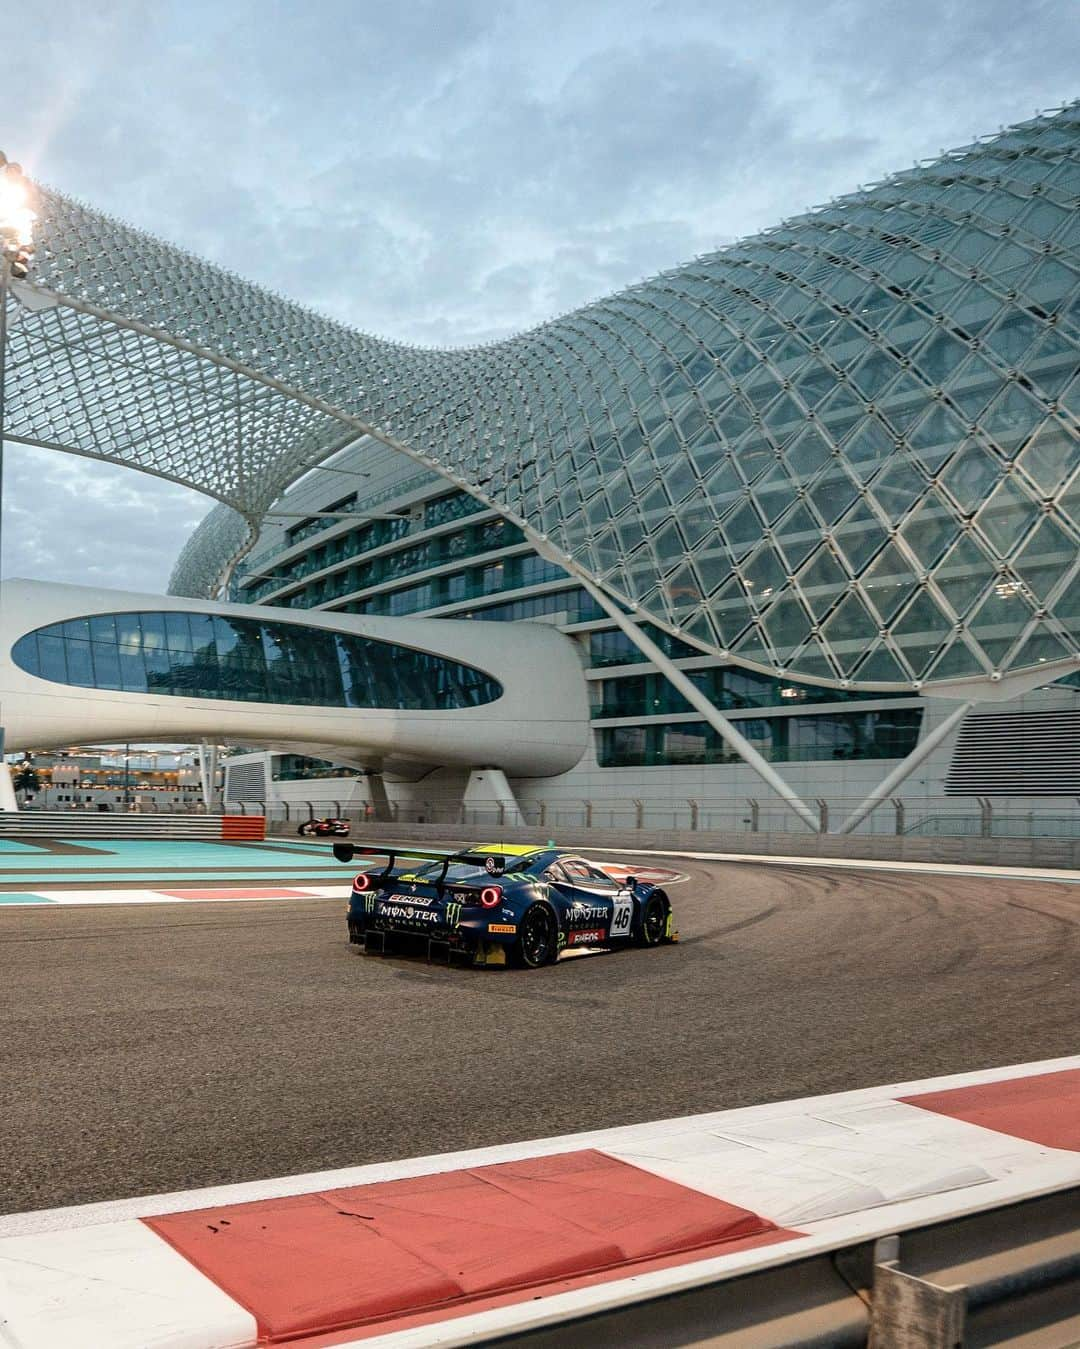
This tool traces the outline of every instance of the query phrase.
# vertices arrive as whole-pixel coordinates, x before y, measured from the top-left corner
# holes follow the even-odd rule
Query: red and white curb
[[[297,1346],[452,1346],[552,1323],[1080,1184],[1080,1062],[1078,1057],[459,1153],[162,1196],[0,1218],[0,1344],[15,1349],[234,1349],[285,1342]]]

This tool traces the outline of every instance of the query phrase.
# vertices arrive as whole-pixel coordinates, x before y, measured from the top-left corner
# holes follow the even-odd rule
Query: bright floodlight
[[[29,188],[17,165],[5,164],[0,171],[0,238],[3,242],[4,251],[13,255],[32,246],[34,224],[37,214],[31,209]]]

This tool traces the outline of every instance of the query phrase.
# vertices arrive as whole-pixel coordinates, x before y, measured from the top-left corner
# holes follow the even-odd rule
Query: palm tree
[[[17,793],[22,793],[24,798],[37,793],[41,787],[41,780],[37,771],[28,758],[16,765],[12,777],[13,787]]]

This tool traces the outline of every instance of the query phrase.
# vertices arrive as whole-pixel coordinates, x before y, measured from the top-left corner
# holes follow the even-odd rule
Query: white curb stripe
[[[127,1221],[94,1228],[0,1239],[0,1343],[13,1349],[141,1349],[246,1349],[257,1342],[256,1319],[141,1222]]]
[[[735,1126],[663,1136],[634,1147],[610,1151],[613,1156],[668,1179],[763,1214],[779,1225],[803,1228],[812,1223],[884,1205],[1003,1180],[1021,1171],[1033,1178],[1048,1162],[1049,1149],[896,1101],[883,1100],[878,1104],[814,1113],[788,1115]],[[1053,1167],[1061,1155],[1055,1151],[1048,1164]]]

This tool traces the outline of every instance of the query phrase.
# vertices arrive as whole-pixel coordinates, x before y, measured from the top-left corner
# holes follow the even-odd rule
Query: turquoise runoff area
[[[175,888],[181,885],[203,888],[249,880],[285,880],[296,882],[350,881],[353,869],[336,861],[326,845],[273,840],[262,843],[216,843],[187,840],[108,840],[96,839],[58,840],[93,852],[51,852],[31,842],[0,840],[0,886],[18,886],[22,888],[69,886],[74,887],[88,883],[114,882],[140,888]],[[0,894],[0,902],[16,902],[13,894]],[[35,896],[26,894],[20,902],[32,902]]]

